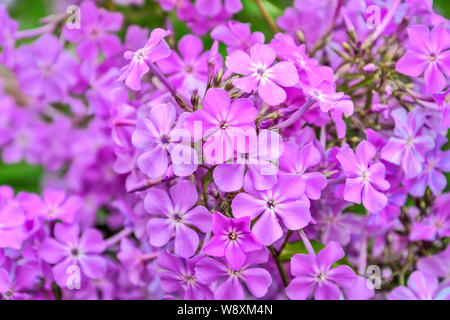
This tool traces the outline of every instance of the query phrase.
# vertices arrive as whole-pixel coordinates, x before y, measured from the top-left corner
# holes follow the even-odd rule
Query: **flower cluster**
[[[156,5],[187,26],[191,33],[183,34],[169,22],[151,30],[131,24],[120,8],[145,5],[143,0],[115,0],[108,10],[95,1],[78,1],[80,26],[69,25],[67,14],[54,14],[42,19],[42,27],[23,31],[4,5],[0,5],[0,167],[21,162],[44,169],[38,192],[31,192],[14,185],[0,186],[0,299],[420,299],[450,299],[450,194],[447,187],[450,169],[449,130],[450,122],[450,22],[433,11],[431,1],[406,1],[296,0],[275,22],[261,2],[256,0],[270,32],[252,31],[250,24],[236,19],[245,2],[240,0],[158,0]],[[367,7],[379,4],[382,20],[374,27],[368,23]]]

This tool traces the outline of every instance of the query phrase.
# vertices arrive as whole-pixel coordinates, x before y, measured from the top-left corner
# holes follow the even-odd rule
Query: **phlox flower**
[[[25,220],[25,216],[22,209],[19,204],[14,198],[14,192],[12,188],[4,186],[0,187],[0,248],[7,248],[20,249],[24,240],[26,235],[23,230],[22,227]]]
[[[76,62],[68,52],[64,51],[62,45],[55,35],[47,34],[42,36],[30,45],[25,46],[20,49],[19,57],[26,66],[25,68],[21,68],[18,74],[19,83],[24,93],[33,97],[44,99],[49,102],[64,101],[70,87],[76,83]]]
[[[430,31],[427,25],[415,25],[408,28],[409,42],[410,50],[396,63],[396,70],[400,73],[415,77],[419,77],[423,72],[428,93],[435,93],[441,91],[446,85],[446,80],[444,75],[450,75],[450,49],[450,38],[448,29],[443,25],[437,25]]]
[[[291,271],[295,278],[294,278],[286,289],[286,293],[290,299],[300,300],[304,300],[313,295],[315,300],[337,300],[342,296],[341,288],[350,288],[355,284],[357,277],[353,270],[349,266],[342,265],[332,268],[332,264],[345,256],[344,251],[340,245],[332,241],[315,256],[308,254],[297,254],[292,257],[291,264]]]
[[[392,300],[450,300],[450,283],[444,283],[441,285],[439,285],[437,277],[433,275],[420,272],[421,271],[416,271],[412,273],[408,280],[407,287],[403,286],[399,286],[394,289],[387,295],[387,299]]]
[[[416,109],[408,113],[403,109],[396,109],[391,114],[395,122],[394,137],[391,137],[381,151],[381,158],[387,161],[401,166],[407,179],[411,179],[416,177],[421,173],[424,160],[425,153],[434,148],[434,141],[430,136],[422,135],[420,132],[425,120],[424,116],[420,111]]]
[[[72,285],[69,280],[71,273],[69,268],[80,267],[81,275],[91,279],[102,279],[106,272],[107,268],[107,264],[105,258],[100,255],[106,249],[106,245],[102,238],[102,234],[97,229],[88,229],[83,232],[80,238],[80,227],[76,224],[70,225],[59,223],[54,227],[54,238],[47,237],[39,247],[39,256],[48,263],[54,265],[52,269],[55,280],[59,286],[64,287]]]
[[[175,123],[177,119],[175,107],[170,103],[153,105],[147,112],[142,112],[143,115],[137,119],[136,129],[132,136],[132,142],[134,146],[142,152],[137,159],[138,166],[141,171],[149,177],[153,179],[161,178],[166,173],[169,163],[169,155],[171,155],[174,173],[179,176],[185,176],[189,175],[196,170],[198,162],[197,158],[197,154],[190,146],[190,139],[180,127],[179,122]],[[188,158],[179,159],[177,156],[181,153]],[[172,155],[172,152],[177,144],[176,151]]]
[[[203,109],[198,110],[187,116],[184,125],[194,139],[207,138],[203,148],[205,157],[208,163],[222,163],[231,158],[234,153],[236,143],[236,139],[245,134],[250,130],[252,133],[255,128],[254,122],[257,116],[257,111],[253,103],[250,99],[242,98],[235,99],[232,103],[228,93],[222,89],[214,88],[208,90],[203,101]],[[196,125],[199,125],[201,131],[197,134]]]
[[[379,212],[387,205],[387,197],[379,191],[384,191],[388,190],[390,186],[389,182],[385,180],[385,167],[381,162],[371,163],[376,155],[376,149],[369,141],[363,141],[356,147],[356,154],[348,147],[343,147],[336,157],[343,167],[346,178],[344,193],[345,200],[357,203],[362,203],[371,212]]]
[[[213,218],[213,231],[214,235],[210,241],[203,247],[203,252],[206,254],[217,257],[225,257],[233,270],[237,270],[241,268],[244,263],[248,253],[262,248],[262,246],[255,238],[250,230],[250,217],[236,218],[234,219],[226,217],[220,213],[215,212]]]
[[[206,16],[213,17],[220,13],[224,8],[226,12],[232,14],[237,13],[242,9],[242,5],[241,0],[196,0],[195,6],[199,13]]]
[[[169,75],[168,80],[178,89],[183,89],[179,92],[183,92],[190,94],[197,89],[200,96],[204,95],[208,78],[208,60],[210,51],[203,52],[203,43],[199,37],[190,34],[185,36],[179,41],[178,46],[179,54],[172,50],[170,57],[158,61],[158,65],[163,73]],[[215,62],[214,70],[220,70],[223,61],[219,55]]]
[[[97,60],[100,50],[108,58],[118,53],[121,49],[121,42],[119,37],[112,33],[118,31],[122,28],[123,17],[121,13],[114,12],[110,12],[102,8],[98,8],[94,2],[90,1],[83,1],[80,6],[80,28],[70,28],[66,26],[64,30],[64,36],[71,42],[77,43],[77,52],[81,59]]]
[[[284,172],[298,176],[305,182],[305,193],[307,197],[314,200],[318,200],[321,195],[321,191],[327,186],[327,181],[324,175],[318,172],[305,172],[310,168],[319,164],[321,160],[321,155],[318,149],[312,144],[308,144],[300,148],[297,144],[288,142],[284,144],[284,151],[280,159],[280,169]]]
[[[231,205],[234,217],[243,217],[247,216],[253,219],[259,218],[253,225],[252,231],[258,241],[265,245],[270,245],[283,236],[283,230],[280,224],[280,219],[286,227],[291,230],[297,230],[306,226],[310,221],[311,217],[309,209],[309,201],[304,194],[305,187],[304,182],[296,177],[285,175],[279,177],[277,184],[270,189],[265,191],[259,191],[255,190],[249,186],[244,186],[245,193],[239,193],[233,200]]]
[[[49,221],[60,220],[69,224],[74,222],[80,210],[83,206],[83,201],[79,196],[73,195],[67,197],[65,190],[59,189],[48,188],[43,191],[42,198],[35,194],[24,194],[21,198],[21,205],[27,212],[30,217],[41,217]]]
[[[189,300],[209,300],[213,298],[213,293],[209,287],[209,283],[200,278],[196,268],[203,257],[199,256],[189,259],[183,259],[171,254],[166,251],[162,251],[158,257],[157,264],[161,271],[157,272],[160,279],[160,283],[163,290],[169,293],[175,293],[180,291],[184,295],[184,299]]]
[[[18,265],[11,258],[6,258],[0,267],[0,295],[5,300],[26,300],[30,298],[30,293],[26,292],[38,281],[35,281],[38,271],[37,265],[31,262]]]
[[[222,24],[214,28],[211,32],[211,37],[216,40],[223,42],[227,45],[227,49],[228,53],[236,50],[240,50],[248,52],[254,44],[264,44],[264,34],[260,32],[251,33],[249,24],[242,23],[238,22],[230,21],[226,24]]]
[[[198,279],[206,283],[217,283],[217,287],[214,291],[214,298],[218,300],[240,300],[244,299],[244,292],[242,283],[244,283],[252,295],[258,298],[265,296],[269,287],[272,282],[272,278],[269,272],[263,268],[252,266],[264,264],[268,261],[268,254],[266,249],[253,251],[248,254],[244,263],[239,269],[234,269],[225,261],[221,259],[203,258],[197,264],[195,269]]]
[[[201,231],[205,233],[211,231],[212,225],[212,215],[204,206],[195,206],[198,199],[198,194],[195,185],[189,181],[183,181],[170,188],[169,193],[162,189],[157,187],[151,188],[145,197],[144,204],[145,210],[152,215],[147,224],[147,231],[149,236],[150,244],[157,247],[165,246],[174,236],[174,249],[176,254],[186,258],[193,256],[197,249],[199,242],[199,238],[196,232],[190,227],[193,226]]]
[[[118,81],[122,81],[125,80],[126,85],[133,90],[138,91],[141,89],[141,78],[150,70],[148,64],[149,63],[153,63],[170,55],[171,51],[164,38],[170,33],[160,28],[156,28],[151,32],[149,40],[144,47],[134,52],[132,51],[126,51],[124,54],[124,59],[131,60],[128,65],[124,66],[120,71]]]
[[[256,44],[250,49],[250,56],[245,52],[241,50],[237,50],[231,53],[226,59],[226,67],[237,74],[242,74],[243,78],[237,78],[233,80],[233,84],[238,88],[245,92],[249,93],[256,91],[263,100],[270,105],[277,105],[286,101],[286,93],[281,86],[289,87],[294,86],[298,83],[299,79],[297,70],[291,62],[280,62],[273,65],[276,58],[276,53],[274,49],[268,45]]]
[[[225,192],[231,192],[240,190],[244,182],[252,185],[255,190],[268,190],[276,184],[278,176],[278,167],[274,164],[283,152],[283,146],[282,137],[274,131],[266,130],[261,130],[258,136],[256,136],[256,131],[250,135],[248,143],[244,146],[236,146],[236,155],[225,163],[217,165],[214,169],[213,174],[213,178],[219,189]]]

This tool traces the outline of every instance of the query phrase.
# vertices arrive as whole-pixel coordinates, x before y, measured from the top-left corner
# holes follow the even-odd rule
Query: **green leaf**
[[[38,166],[34,166],[24,163],[20,163],[8,165],[2,164],[0,162],[0,185],[8,185],[14,188],[15,192],[21,191],[38,192],[43,171],[42,167]]]

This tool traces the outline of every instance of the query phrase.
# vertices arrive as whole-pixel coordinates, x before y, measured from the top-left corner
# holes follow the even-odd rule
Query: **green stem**
[[[289,280],[285,269],[282,262],[279,259],[279,257],[275,248],[274,248],[273,245],[269,246],[269,249],[275,261],[281,277],[283,282],[284,286],[287,287],[289,283]]]

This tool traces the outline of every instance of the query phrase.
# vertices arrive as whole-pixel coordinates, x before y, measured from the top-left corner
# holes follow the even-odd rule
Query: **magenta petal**
[[[328,245],[317,254],[317,259],[319,267],[322,272],[329,270],[332,264],[345,256],[344,250],[342,248],[339,244],[333,241],[331,241]]]
[[[225,250],[225,256],[230,265],[233,270],[239,270],[243,265],[245,261],[246,256],[245,252],[243,252],[240,246],[234,241],[231,241],[227,246]]]
[[[196,264],[195,268],[196,274],[199,280],[204,283],[212,283],[227,275],[228,271],[224,264],[214,259],[210,258],[203,258]]]
[[[44,260],[49,263],[54,264],[64,259],[69,253],[69,249],[63,245],[59,242],[51,238],[47,238],[47,239],[43,241],[39,248],[39,256]]]
[[[96,279],[102,279],[106,273],[107,267],[106,261],[103,257],[99,256],[91,255],[90,255],[82,257],[79,261],[80,265],[83,271],[89,278]]]
[[[313,278],[307,278],[299,277],[294,279],[293,279],[286,289],[286,293],[290,300],[306,300],[311,294],[314,288],[314,282]]]
[[[196,8],[200,14],[211,17],[216,16],[220,11],[222,7],[221,0],[196,0]]]
[[[212,215],[210,211],[204,207],[202,206],[198,206],[187,212],[183,217],[183,221],[184,223],[192,225],[196,227],[201,231],[205,233],[210,232],[212,228]]]
[[[185,225],[181,223],[176,223],[176,232],[174,244],[174,248],[175,252],[182,257],[187,258],[193,256],[198,247],[199,242],[199,238],[196,232],[192,229]]]
[[[10,278],[8,273],[5,269],[1,268],[0,269],[0,293],[5,293],[10,290]]]
[[[439,69],[437,63],[431,63],[427,68],[424,75],[428,93],[434,93],[442,91],[445,88],[446,84],[446,80],[443,74]]]
[[[314,291],[314,296],[315,300],[339,300],[340,296],[341,296],[341,292],[337,285],[330,281],[325,281],[323,282],[319,282],[316,286],[315,293]]]
[[[203,252],[206,254],[217,257],[223,257],[225,254],[226,243],[225,240],[219,239],[219,237],[215,236],[203,247]]]
[[[348,288],[352,287],[357,279],[357,277],[355,273],[351,268],[347,266],[342,265],[334,268],[330,270],[327,274],[327,279],[331,280],[338,284],[339,286],[344,288]]]
[[[311,217],[308,205],[304,202],[298,200],[296,201],[283,202],[277,205],[277,210],[278,216],[282,218],[284,224],[288,229],[292,230],[296,230],[301,229],[307,225],[310,221]]]
[[[424,71],[429,64],[427,56],[413,52],[409,52],[402,56],[396,65],[397,72],[411,76],[416,77],[420,76]]]
[[[151,218],[147,224],[147,230],[149,237],[150,244],[154,246],[159,247],[166,245],[173,235],[174,228],[168,219]]]
[[[83,252],[92,253],[101,253],[106,249],[106,245],[103,239],[102,235],[99,230],[93,229],[89,229],[85,231],[84,231],[80,239],[80,243],[79,244],[83,251]]]
[[[275,213],[269,212],[265,212],[267,213],[262,214],[258,220],[257,220],[252,229],[253,233],[259,242],[260,241],[264,245],[270,245],[282,237],[283,233],[282,229],[279,223]]]
[[[252,61],[248,54],[243,51],[239,50],[237,50],[228,55],[225,62],[225,63],[228,69],[229,69],[236,73],[244,75],[247,75],[251,73]]]
[[[257,217],[257,216],[265,210],[265,203],[264,201],[246,193],[239,193],[233,200],[231,207],[232,207],[234,217],[242,217],[247,216],[253,219]]]
[[[160,178],[166,173],[168,165],[168,158],[166,150],[158,146],[157,146],[139,156],[138,161],[138,165],[140,170],[148,176],[149,178],[154,179]]]
[[[356,203],[361,203],[361,195],[363,188],[363,184],[360,178],[351,178],[346,180],[344,192],[344,200]]]
[[[282,103],[286,100],[286,93],[284,89],[283,89],[270,79],[265,79],[260,82],[258,92],[259,96],[267,103],[270,105],[274,106],[278,105]]]
[[[262,268],[250,268],[245,270],[241,274],[242,279],[245,283],[250,292],[256,297],[259,298],[263,297],[267,293],[268,289],[272,282],[272,278],[269,272]]]
[[[296,85],[299,81],[298,72],[292,63],[284,62],[280,62],[275,65],[266,71],[271,72],[271,79],[277,83],[282,86],[289,87]]]
[[[400,286],[391,291],[387,296],[388,300],[418,300],[410,289],[406,287],[402,286]]]
[[[362,201],[364,206],[371,212],[376,213],[382,210],[386,206],[387,202],[387,196],[382,193],[374,189],[370,184],[366,184],[364,187],[362,195]]]
[[[170,195],[173,201],[173,209],[175,212],[184,213],[186,212],[195,205],[198,199],[198,193],[196,188],[194,184],[190,181],[185,180],[178,183],[174,186],[170,188]]]
[[[214,169],[213,174],[214,181],[221,190],[225,192],[232,192],[240,190],[242,188],[243,176],[244,178],[245,165],[235,164],[221,164]]]
[[[244,292],[241,284],[238,279],[238,278],[230,276],[223,282],[219,285],[215,291],[215,299],[220,300],[242,300],[244,297]]]

